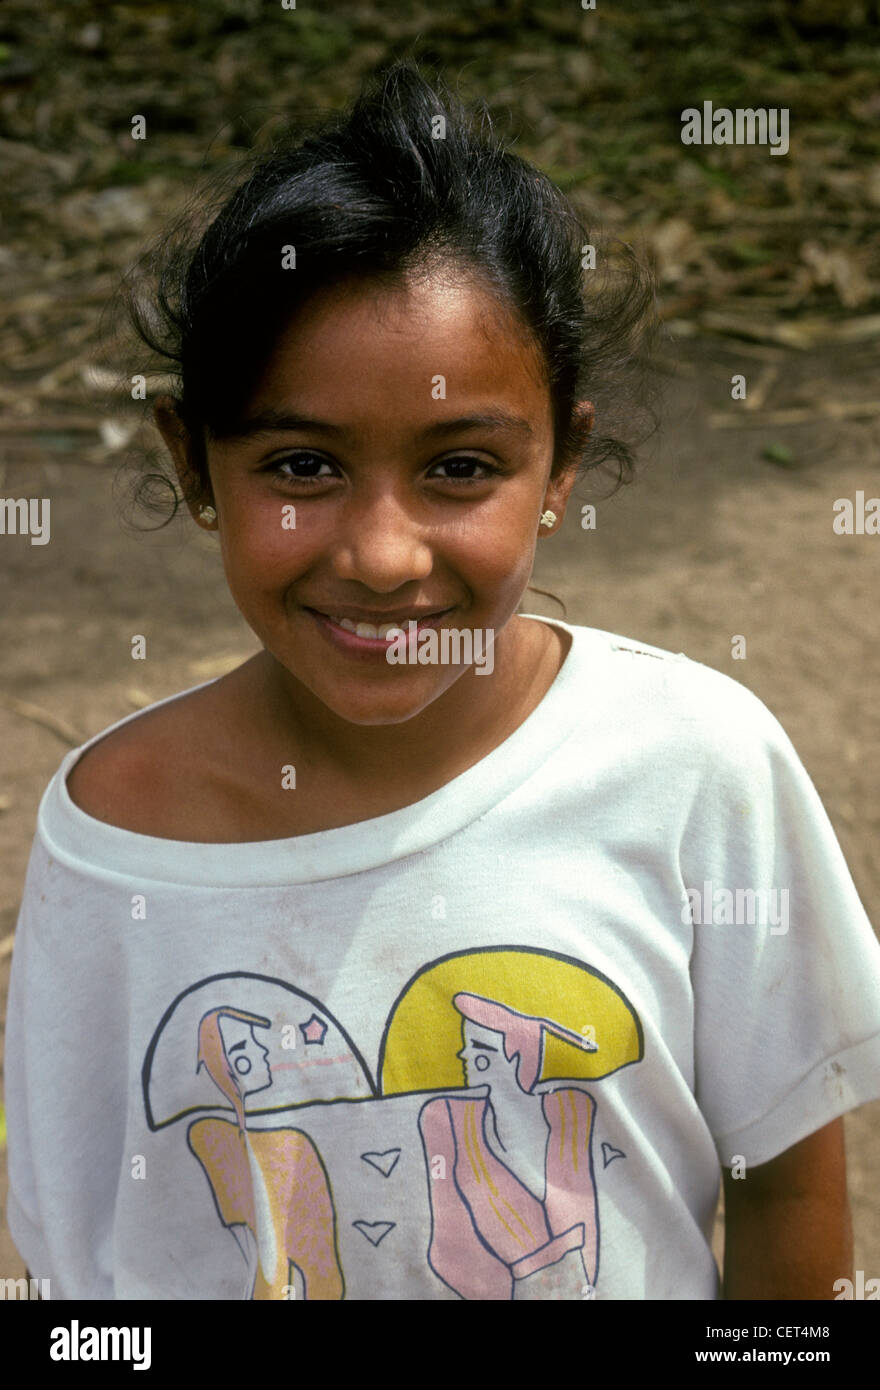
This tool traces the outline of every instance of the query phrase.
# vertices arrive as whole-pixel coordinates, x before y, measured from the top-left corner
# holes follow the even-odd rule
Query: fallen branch
[[[760,411],[764,404],[770,389],[775,383],[779,374],[778,366],[771,365],[764,368],[758,380],[749,388],[748,393],[743,403],[746,410],[753,414]]]
[[[714,413],[709,416],[710,427],[718,429],[727,429],[763,427],[782,427],[802,424],[821,419],[834,420],[857,419],[868,419],[880,417],[880,402],[840,402],[828,401],[820,406],[798,407],[750,414],[729,411]]]
[[[85,421],[79,416],[49,417],[40,416],[18,419],[0,416],[0,435],[12,435],[42,433],[66,433],[70,432],[99,433],[99,423],[95,421]]]
[[[5,695],[0,694],[0,705],[28,720],[44,727],[55,734],[72,747],[78,747],[86,740],[81,734],[63,719],[29,702]]]
[[[698,316],[699,327],[707,330],[764,342],[773,342],[800,349],[808,349],[841,342],[857,342],[880,335],[880,315],[869,315],[860,318],[838,321],[821,318],[804,318],[799,320],[774,322],[748,320],[720,312],[707,311]]]

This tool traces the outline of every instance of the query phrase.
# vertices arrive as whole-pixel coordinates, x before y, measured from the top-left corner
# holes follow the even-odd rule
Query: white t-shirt
[[[527,720],[486,758],[422,801],[366,823],[257,844],[184,843],[143,836],[96,821],[73,804],[64,779],[82,750],[68,753],[42,801],[14,952],[6,1050],[11,1233],[34,1278],[50,1278],[53,1299],[716,1299],[720,1284],[710,1245],[722,1163],[748,1172],[855,1106],[880,1096],[880,951],[819,798],[783,730],[761,702],[735,681],[687,659],[588,628],[562,625],[573,644],[551,688]]]

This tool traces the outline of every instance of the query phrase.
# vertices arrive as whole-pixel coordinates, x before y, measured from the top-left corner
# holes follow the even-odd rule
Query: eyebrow
[[[234,440],[242,440],[279,432],[304,431],[339,436],[349,432],[345,426],[268,408],[244,419],[223,430],[218,437]],[[472,429],[516,432],[530,436],[534,433],[528,421],[502,410],[496,410],[483,413],[437,421],[419,433],[422,438],[440,437]]]
[[[246,1040],[243,1040],[230,1046],[227,1050],[228,1054],[237,1051],[246,1046]]]
[[[485,1050],[497,1052],[497,1048],[479,1041],[476,1039],[472,1039],[472,1046]]]

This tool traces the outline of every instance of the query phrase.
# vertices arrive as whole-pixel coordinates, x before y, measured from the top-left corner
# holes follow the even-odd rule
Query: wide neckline
[[[570,636],[570,646],[554,679],[541,701],[512,734],[483,758],[427,797],[398,810],[348,825],[291,837],[249,842],[189,842],[144,835],[97,820],[73,803],[65,779],[81,756],[108,733],[147,713],[139,710],[108,727],[65,757],[40,804],[40,828],[57,857],[108,874],[208,887],[239,887],[312,882],[364,872],[436,845],[486,813],[535,772],[574,729],[580,712],[579,700],[571,699],[584,665],[591,630],[529,613],[521,616],[559,627]],[[213,682],[206,682],[156,702],[150,709],[167,704]]]

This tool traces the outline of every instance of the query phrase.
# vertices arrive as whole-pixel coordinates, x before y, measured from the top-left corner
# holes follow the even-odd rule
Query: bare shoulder
[[[210,781],[217,748],[224,742],[223,723],[228,700],[219,682],[187,693],[141,715],[103,737],[82,755],[67,777],[67,789],[74,804],[94,819],[136,833],[174,839],[190,839],[191,816]]]

